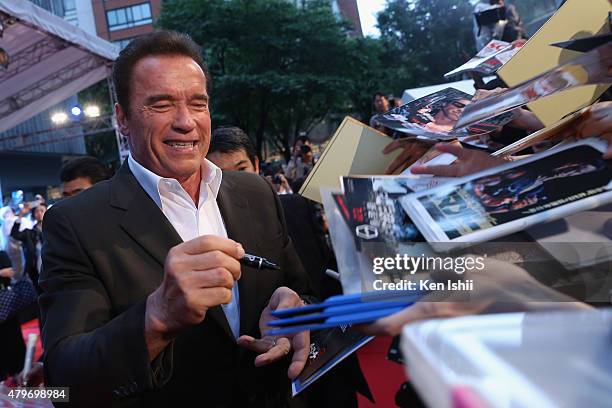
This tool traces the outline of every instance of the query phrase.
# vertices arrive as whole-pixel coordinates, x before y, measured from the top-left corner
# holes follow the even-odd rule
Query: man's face
[[[37,222],[41,222],[43,219],[44,215],[46,211],[46,206],[42,205],[38,205],[34,211],[34,218]]]
[[[159,176],[173,178],[182,181],[200,176],[200,167],[210,144],[211,125],[205,76],[201,68],[189,57],[176,55],[146,57],[135,64],[131,80],[131,92],[129,104],[129,115],[122,106],[116,105],[117,116],[121,132],[128,137],[131,154],[136,161]]]
[[[259,163],[257,157],[255,161],[255,166],[250,160],[244,148],[236,151],[224,153],[218,151],[208,154],[207,158],[216,165],[223,170],[243,171],[258,174],[259,172]]]
[[[308,151],[308,152],[303,153],[303,162],[308,164],[312,163],[313,159],[313,155],[312,151]]]
[[[465,107],[470,101],[466,99],[461,99],[450,103],[443,108],[444,113],[446,117],[450,120],[454,121],[458,121]]]
[[[374,103],[375,109],[376,107],[377,112],[385,112],[390,109],[389,108],[389,103],[386,97],[379,95],[378,94],[375,98]]]
[[[69,181],[64,182],[62,185],[62,197],[66,198],[74,196],[83,191],[91,187],[92,185],[91,181],[85,177],[79,177]]]

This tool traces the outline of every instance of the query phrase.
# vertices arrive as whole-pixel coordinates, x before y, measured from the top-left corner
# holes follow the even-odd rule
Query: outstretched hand
[[[301,373],[307,361],[310,344],[310,335],[308,331],[300,332],[292,335],[282,336],[276,336],[264,335],[268,330],[273,329],[268,324],[271,320],[276,319],[271,315],[271,311],[299,306],[304,304],[299,296],[292,290],[286,287],[280,287],[273,293],[267,306],[263,311],[260,318],[259,325],[262,336],[260,339],[256,339],[251,336],[244,335],[238,338],[237,342],[239,346],[246,348],[258,354],[255,360],[255,366],[258,367],[272,363],[281,359],[293,350],[292,360],[287,373],[288,377],[293,380]]]
[[[603,157],[605,159],[612,159],[612,102],[601,102],[592,105],[588,111],[584,113],[572,127],[565,131],[563,135],[566,137],[574,136],[580,138],[585,138],[597,136],[608,141],[608,148]]]
[[[415,174],[429,174],[441,177],[460,177],[478,172],[479,171],[506,163],[505,159],[491,155],[483,151],[463,148],[459,145],[450,143],[439,143],[434,147],[441,152],[449,153],[457,157],[456,161],[449,165],[416,165],[410,170]]]
[[[383,154],[388,154],[398,149],[402,149],[403,150],[388,166],[385,170],[385,174],[394,174],[399,171],[402,171],[411,165],[415,162],[432,147],[434,143],[428,141],[412,138],[401,138],[393,141],[386,146],[383,151]]]

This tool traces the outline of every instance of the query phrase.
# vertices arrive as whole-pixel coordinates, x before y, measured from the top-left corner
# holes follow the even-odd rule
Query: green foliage
[[[289,0],[169,0],[163,2],[162,12],[157,22],[160,27],[188,33],[202,47],[213,78],[211,90],[213,126],[235,125],[244,129],[255,141],[257,149],[261,153],[264,142],[269,142],[287,155],[294,138],[302,131],[307,132],[329,114],[351,114],[367,122],[371,113],[371,96],[376,90],[401,96],[404,89],[443,82],[443,74],[466,61],[474,54],[472,31],[472,4],[465,0],[389,0],[386,9],[377,17],[382,38],[351,38],[346,34],[350,28],[346,21],[339,21],[333,14],[328,0],[301,1],[299,7]]]
[[[336,19],[327,1],[309,1],[301,8],[286,0],[175,0],[164,2],[161,15],[157,22],[160,27],[186,32],[203,48],[213,79],[213,85],[210,92],[214,125],[238,125],[255,139],[258,151],[260,151],[265,137],[288,155],[290,144],[301,131],[308,131],[318,123],[330,112],[341,112],[350,109],[350,95],[355,93],[354,71],[363,67],[362,57],[356,49],[356,41],[347,37],[348,25]]]
[[[387,85],[393,89],[403,89],[440,83],[444,81],[443,74],[468,60],[475,53],[472,29],[473,25],[473,6],[464,0],[389,0],[385,9],[378,16],[378,24],[384,49],[384,59],[388,61],[395,77],[388,79]]]

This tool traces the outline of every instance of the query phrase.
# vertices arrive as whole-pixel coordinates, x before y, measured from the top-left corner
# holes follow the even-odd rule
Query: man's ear
[[[259,174],[260,172],[260,168],[259,163],[260,165],[259,157],[257,156],[255,156],[255,170],[256,174]]]
[[[118,125],[120,131],[124,136],[129,137],[130,133],[128,124],[127,113],[122,107],[119,103],[115,103],[114,107]]]

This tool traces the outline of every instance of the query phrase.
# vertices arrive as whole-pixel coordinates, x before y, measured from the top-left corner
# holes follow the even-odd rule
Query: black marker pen
[[[244,257],[240,259],[240,263],[246,266],[250,266],[259,269],[269,269],[280,270],[280,267],[272,262],[264,258],[246,253],[245,253]]]

